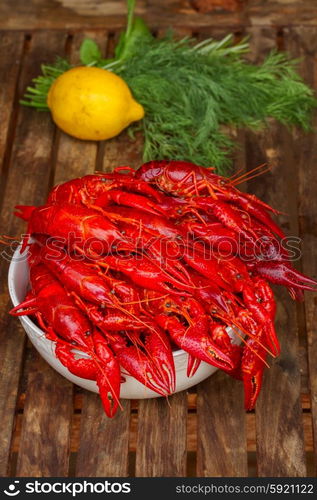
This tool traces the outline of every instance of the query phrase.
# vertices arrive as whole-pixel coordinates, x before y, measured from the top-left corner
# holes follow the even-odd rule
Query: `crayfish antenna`
[[[0,239],[0,243],[6,245],[4,246],[8,246],[11,245],[13,241],[17,241],[17,239],[16,237],[12,237],[7,235],[2,235]],[[4,239],[1,239],[2,238]]]
[[[232,186],[235,186],[248,181],[270,171],[271,171],[271,166],[266,163],[264,163],[248,171],[246,171],[240,175],[241,169],[240,169],[234,174],[229,178],[229,181]]]

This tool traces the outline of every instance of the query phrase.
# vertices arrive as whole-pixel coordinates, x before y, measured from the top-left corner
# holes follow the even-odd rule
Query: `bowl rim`
[[[14,260],[15,256],[19,253],[20,258],[23,254],[20,253],[20,249],[23,243],[19,243],[10,261],[8,272],[8,289],[10,297],[14,307],[16,307],[20,302],[17,297],[15,283],[16,264],[17,264]],[[35,333],[38,338],[44,338],[53,344],[54,342],[46,338],[44,331],[39,327],[30,319],[28,315],[19,316],[20,320],[26,323],[27,326]],[[183,356],[183,355],[188,353],[182,349],[178,349],[173,352],[173,357]],[[74,351],[75,350],[83,354],[87,354],[78,349],[74,347]],[[28,266],[27,260],[25,260],[25,264]]]

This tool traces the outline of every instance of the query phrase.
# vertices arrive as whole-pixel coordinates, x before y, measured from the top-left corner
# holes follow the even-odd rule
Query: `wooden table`
[[[277,326],[282,345],[282,354],[266,373],[263,389],[255,412],[244,413],[242,385],[219,372],[188,393],[182,392],[166,400],[123,401],[124,410],[112,420],[106,418],[96,395],[79,389],[52,370],[29,344],[18,321],[7,314],[10,304],[6,285],[8,262],[2,257],[0,264],[1,289],[0,338],[0,475],[33,476],[256,476],[302,476],[316,474],[317,431],[317,376],[316,295],[307,293],[305,303],[295,305],[284,290],[276,290],[278,303]],[[34,29],[27,31],[18,29],[0,31],[0,98],[1,212],[0,233],[19,237],[25,226],[12,215],[15,204],[41,204],[53,184],[97,170],[109,170],[121,164],[139,165],[142,138],[133,143],[125,133],[113,140],[98,144],[77,141],[58,131],[47,114],[21,107],[18,103],[26,86],[39,72],[41,62],[54,60],[55,54],[66,55],[75,63],[78,59],[78,48],[84,36],[91,36],[110,54],[112,49],[115,31],[96,28],[66,30],[56,29]],[[247,188],[287,214],[280,219],[285,232],[301,237],[303,258],[295,264],[309,275],[316,277],[317,215],[317,142],[314,134],[292,133],[271,122],[262,133],[239,132],[237,137],[240,147],[235,159],[235,169],[246,166],[248,170],[268,160],[272,167],[271,173],[250,182]],[[307,82],[316,87],[317,72],[315,27],[307,26],[238,25],[237,36],[247,33],[252,34],[250,59],[258,61],[274,46],[288,50],[292,55],[302,57],[300,69]],[[232,22],[212,25],[211,18],[194,29],[192,21],[177,27],[181,34],[193,32],[201,37],[212,36],[219,38],[232,29]]]

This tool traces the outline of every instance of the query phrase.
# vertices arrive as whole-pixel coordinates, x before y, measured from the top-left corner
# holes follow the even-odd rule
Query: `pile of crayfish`
[[[304,290],[317,290],[317,282],[293,269],[282,231],[270,216],[279,213],[253,195],[240,192],[237,187],[243,176],[223,177],[216,175],[213,170],[180,161],[153,161],[143,165],[137,170],[121,166],[111,173],[98,173],[71,180],[53,188],[44,207],[18,206],[16,214],[28,222],[27,233],[24,237],[21,252],[27,249],[30,271],[30,289],[24,301],[10,312],[14,315],[34,315],[49,340],[55,341],[55,352],[58,359],[75,375],[96,381],[106,414],[112,417],[120,405],[120,384],[125,379],[121,368],[161,396],[169,396],[175,389],[175,374],[173,349],[180,348],[188,353],[187,375],[192,377],[203,360],[244,382],[246,410],[252,410],[259,394],[267,355],[278,356],[280,348],[274,325],[276,306],[270,283],[286,286],[294,299],[302,300]],[[85,357],[78,357],[78,351],[86,353]],[[232,341],[229,333],[240,341]]]

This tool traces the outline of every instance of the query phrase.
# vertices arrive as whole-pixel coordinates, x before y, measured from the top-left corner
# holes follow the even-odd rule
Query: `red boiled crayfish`
[[[214,170],[181,161],[153,161],[142,165],[136,172],[129,167],[121,167],[110,173],[99,173],[72,180],[54,187],[43,207],[18,206],[16,214],[28,222],[28,235],[24,238],[22,249],[30,248],[30,291],[23,302],[11,311],[12,315],[33,314],[48,338],[55,342],[55,355],[72,374],[97,381],[106,414],[113,417],[118,407],[121,381],[120,366],[144,385],[164,397],[174,392],[176,381],[172,346],[184,349],[188,354],[187,376],[193,375],[202,361],[216,366],[235,378],[243,380],[245,391],[245,406],[248,410],[254,407],[260,390],[267,354],[278,356],[280,348],[274,325],[276,304],[269,283],[286,286],[293,298],[302,299],[303,290],[317,290],[317,282],[293,269],[288,249],[282,245],[284,233],[271,216],[280,213],[253,195],[240,192],[237,187],[240,182],[258,174],[260,168],[243,175],[236,174],[227,179],[216,174]],[[232,341],[232,337],[240,338],[241,344]],[[30,244],[30,236],[38,242]]]

